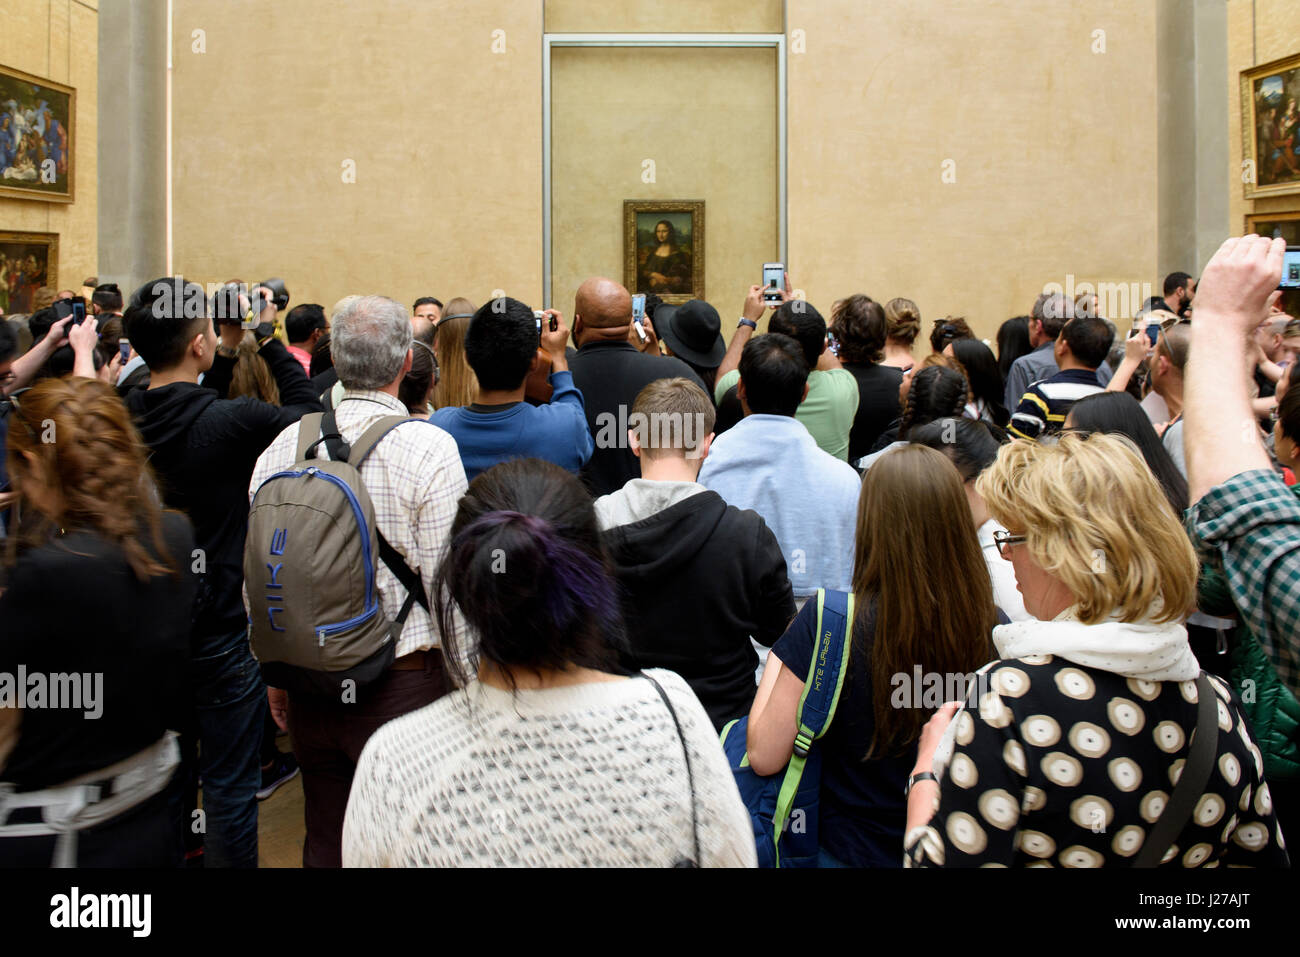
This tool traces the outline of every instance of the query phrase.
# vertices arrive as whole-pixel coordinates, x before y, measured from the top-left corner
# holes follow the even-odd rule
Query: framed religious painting
[[[1248,235],[1253,233],[1268,238],[1283,237],[1289,246],[1300,246],[1300,212],[1278,212],[1276,213],[1254,213],[1246,215],[1244,234]]]
[[[1249,198],[1300,193],[1300,54],[1241,72],[1244,197]]]
[[[0,65],[0,196],[64,203],[74,200],[74,151],[76,92],[74,88]]]
[[[0,235],[0,314],[30,314],[32,310],[32,299],[36,290],[44,286],[57,289],[58,246],[59,238],[55,233],[21,232],[2,231]]]
[[[675,304],[705,298],[704,201],[654,201],[624,200],[624,284],[631,293],[657,294],[665,302]]]

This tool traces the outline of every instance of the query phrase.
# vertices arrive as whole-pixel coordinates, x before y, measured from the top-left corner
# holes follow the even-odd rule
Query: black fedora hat
[[[721,334],[721,321],[716,309],[703,300],[691,300],[679,306],[661,305],[656,309],[653,321],[656,332],[675,355],[693,364],[707,368],[719,367],[727,348]]]

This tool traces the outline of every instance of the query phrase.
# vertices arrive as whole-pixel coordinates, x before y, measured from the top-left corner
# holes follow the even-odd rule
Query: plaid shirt
[[[452,521],[467,484],[458,449],[452,437],[426,420],[413,420],[386,434],[361,467],[361,477],[372,502],[378,529],[413,570],[419,572],[427,593],[431,595],[434,577],[448,545]],[[371,424],[388,415],[410,415],[403,404],[388,394],[369,391],[348,391],[337,407],[337,421],[344,440],[354,443]],[[299,427],[296,423],[282,431],[256,462],[250,486],[250,500],[262,482],[275,473],[294,466]],[[396,657],[440,646],[439,627],[417,603],[408,616],[395,651]],[[395,619],[408,593],[390,569],[381,561],[375,576],[384,615]]]
[[[1212,489],[1187,512],[1187,523],[1194,540],[1203,553],[1221,563],[1234,603],[1273,664],[1282,682],[1300,697],[1300,501],[1275,472],[1261,469],[1241,473]]]

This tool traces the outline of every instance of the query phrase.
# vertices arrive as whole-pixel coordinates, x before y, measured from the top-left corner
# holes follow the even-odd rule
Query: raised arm
[[[1268,314],[1269,303],[1280,281],[1286,240],[1249,236],[1228,239],[1207,265],[1198,289],[1186,374],[1184,439],[1191,501],[1195,502],[1216,486],[1241,473],[1272,466],[1261,440],[1251,401],[1253,362],[1253,332]]]
[[[1125,356],[1106,387],[1106,391],[1125,391],[1134,373],[1149,353],[1149,340],[1144,330],[1138,328],[1125,342]]]

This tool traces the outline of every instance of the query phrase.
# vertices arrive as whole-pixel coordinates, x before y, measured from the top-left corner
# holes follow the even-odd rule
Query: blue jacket
[[[755,510],[774,532],[786,561],[793,592],[797,600],[813,595],[819,587],[850,591],[854,559],[856,519],[861,480],[852,466],[822,450],[805,427],[792,417],[753,413],[715,439],[698,478],[699,483],[716,492],[732,507]]]
[[[550,374],[553,395],[550,404],[537,406],[522,402],[504,406],[445,407],[434,412],[429,420],[453,436],[459,449],[467,479],[471,482],[480,473],[506,460],[535,457],[552,462],[576,474],[592,455],[594,444],[588,427],[582,395],[574,385],[571,373],[567,370]]]

